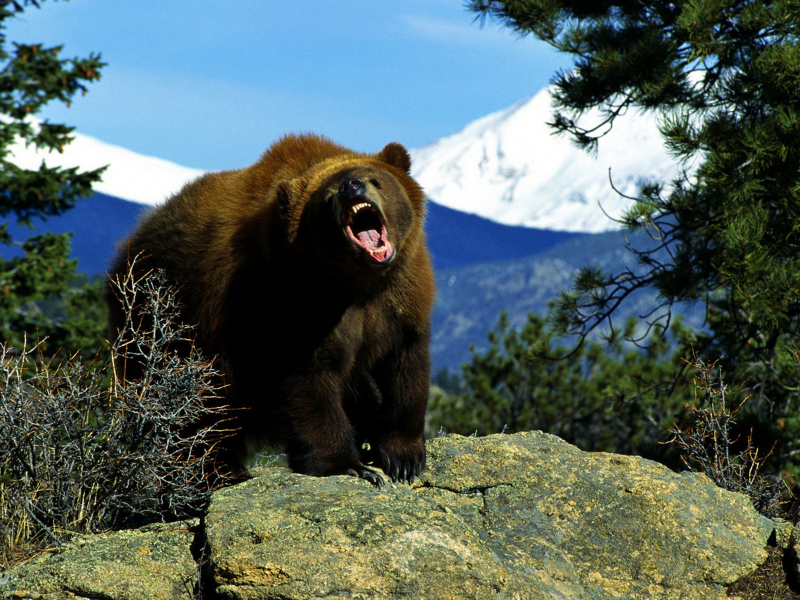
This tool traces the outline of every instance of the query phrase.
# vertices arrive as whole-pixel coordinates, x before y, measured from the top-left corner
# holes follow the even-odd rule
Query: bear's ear
[[[279,204],[282,208],[287,208],[291,202],[292,196],[292,187],[290,181],[281,181],[278,185],[276,192],[276,196]]]
[[[287,207],[293,204],[297,198],[301,197],[306,186],[307,182],[299,177],[294,179],[280,181],[277,186],[276,193],[278,203],[282,206]]]
[[[395,142],[391,142],[384,147],[377,156],[382,161],[398,168],[407,173],[410,173],[411,164],[411,160],[408,152],[404,146]]]

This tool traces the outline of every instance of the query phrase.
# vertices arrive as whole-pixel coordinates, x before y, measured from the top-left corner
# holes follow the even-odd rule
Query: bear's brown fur
[[[409,175],[410,159],[404,147],[392,142],[376,155],[358,154],[317,135],[287,136],[271,147],[257,163],[246,169],[204,175],[148,215],[122,248],[113,269],[117,275],[127,269],[130,257],[141,256],[134,264],[139,274],[161,267],[178,286],[183,320],[196,325],[196,343],[208,356],[216,356],[227,386],[227,403],[247,410],[235,411],[241,433],[227,458],[240,453],[244,439],[284,445],[292,470],[313,475],[353,474],[381,486],[381,476],[363,465],[371,461],[393,480],[412,481],[425,466],[423,424],[428,395],[430,317],[434,296],[434,282],[423,231],[425,200],[423,191]],[[114,296],[109,294],[112,331],[122,324],[122,308]]]

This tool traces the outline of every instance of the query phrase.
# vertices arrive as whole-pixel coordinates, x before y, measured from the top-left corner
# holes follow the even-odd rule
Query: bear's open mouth
[[[353,243],[364,251],[364,255],[368,260],[377,264],[386,264],[394,257],[395,249],[388,237],[388,233],[383,216],[378,208],[369,201],[357,201],[346,207],[342,219],[343,225],[349,237]]]

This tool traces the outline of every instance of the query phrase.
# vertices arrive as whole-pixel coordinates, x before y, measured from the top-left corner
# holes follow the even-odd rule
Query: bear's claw
[[[365,467],[349,468],[347,474],[358,477],[367,481],[379,489],[383,489],[385,486],[385,481],[379,474],[372,470]]]
[[[411,484],[421,473],[424,468],[424,460],[411,458],[401,459],[396,458],[393,462],[388,456],[384,456],[382,462],[382,469],[387,476],[394,482],[406,483]]]

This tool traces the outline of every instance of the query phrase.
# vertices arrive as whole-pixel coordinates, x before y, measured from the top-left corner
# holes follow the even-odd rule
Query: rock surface
[[[280,467],[261,469],[253,480],[215,493],[196,544],[205,536],[209,558],[204,590],[230,599],[383,598],[608,599],[613,598],[726,599],[725,586],[754,571],[767,558],[765,547],[777,524],[757,514],[746,497],[719,489],[703,475],[676,474],[653,462],[639,458],[581,451],[553,436],[534,432],[476,438],[449,436],[428,441],[428,468],[414,486],[388,485],[383,491],[353,477],[313,478],[292,473]],[[163,525],[148,529],[97,537],[109,540],[119,536],[119,548],[92,550],[91,543],[42,557],[0,575],[0,596],[22,598],[46,592],[115,599],[191,597],[191,578],[198,575],[190,551],[191,531]],[[141,556],[148,547],[152,564],[164,561],[164,576],[149,595],[140,595],[134,588],[157,583]],[[98,581],[103,570],[117,573],[117,582],[102,589],[78,586],[65,575]],[[163,536],[175,534],[173,554],[162,552],[147,536]],[[56,573],[49,588],[41,578]]]
[[[131,530],[92,536],[78,536],[63,548],[36,556],[25,564],[0,574],[0,598],[60,599],[69,600],[80,598],[124,600],[154,600],[193,599],[198,576],[198,568],[190,550],[198,523],[194,522],[149,525],[139,530]]]

